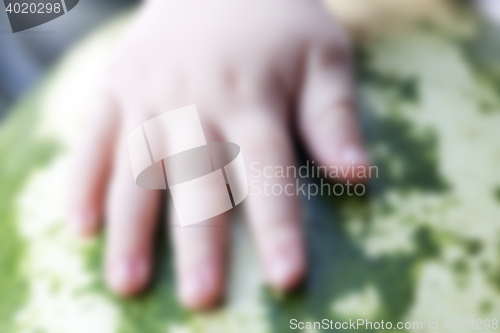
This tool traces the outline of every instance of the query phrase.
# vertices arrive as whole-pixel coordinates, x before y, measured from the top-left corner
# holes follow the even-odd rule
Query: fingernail
[[[193,272],[183,279],[180,284],[181,285],[180,292],[182,300],[187,303],[191,303],[198,298],[203,291],[203,283],[201,275],[195,272]]]
[[[357,165],[366,165],[368,162],[368,158],[364,150],[359,147],[355,146],[351,146],[344,149],[341,156],[342,160],[345,164],[351,164],[353,163]]]
[[[216,288],[215,277],[215,270],[207,265],[206,267],[200,267],[181,277],[180,284],[180,298],[183,304],[189,308],[196,309],[201,309],[209,307],[215,303],[218,297]]]
[[[120,293],[127,294],[134,293],[144,286],[148,275],[148,266],[147,261],[143,258],[138,258],[134,259],[120,259],[110,266],[109,273],[109,283],[114,290]]]
[[[71,216],[71,220],[70,222],[73,230],[76,234],[81,235],[86,235],[90,233],[93,229],[95,224],[96,215],[90,210],[86,209],[87,210],[81,210],[76,212]]]
[[[279,287],[287,287],[289,279],[295,275],[297,271],[298,262],[293,256],[289,254],[288,255],[284,254],[286,255],[281,255],[276,258],[272,263],[270,274],[270,277],[273,284]]]
[[[132,273],[132,267],[126,259],[122,261],[118,262],[112,266],[110,273],[110,281],[111,285],[115,288],[120,289],[125,285],[126,285]]]

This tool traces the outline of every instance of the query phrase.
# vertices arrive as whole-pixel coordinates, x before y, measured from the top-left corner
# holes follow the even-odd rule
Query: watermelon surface
[[[494,63],[480,55],[482,26],[477,18],[469,17],[467,29],[450,28],[450,24],[416,24],[394,32],[386,32],[359,40],[358,76],[357,85],[362,122],[373,161],[380,171],[363,197],[317,197],[304,203],[310,269],[303,287],[292,294],[279,295],[265,288],[249,234],[241,218],[235,218],[227,301],[223,307],[208,313],[193,313],[183,310],[176,301],[170,251],[163,232],[159,233],[157,274],[150,291],[140,298],[128,300],[115,297],[106,289],[101,275],[102,240],[76,241],[67,227],[65,209],[68,161],[80,133],[85,103],[113,45],[128,21],[124,18],[102,29],[72,51],[32,93],[17,105],[0,130],[0,332],[66,333],[249,332],[289,332],[289,320],[308,321],[361,319],[388,322],[422,322],[425,331],[429,321],[439,320],[439,332],[452,330],[444,327],[447,319],[500,319],[500,100],[499,95],[500,77]]]

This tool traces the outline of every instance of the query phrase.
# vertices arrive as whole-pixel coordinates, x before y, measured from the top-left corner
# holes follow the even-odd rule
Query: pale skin
[[[350,44],[345,34],[320,2],[305,0],[209,0],[152,0],[143,4],[113,55],[89,112],[90,122],[75,159],[72,191],[70,200],[71,223],[79,235],[88,236],[97,233],[105,220],[106,236],[105,276],[109,287],[118,294],[128,296],[140,293],[148,285],[154,268],[152,254],[153,236],[157,228],[162,196],[161,191],[142,189],[135,184],[128,155],[127,137],[131,130],[159,114],[190,104],[197,105],[207,141],[228,141],[240,144],[248,171],[251,163],[287,166],[296,164],[292,142],[292,128],[296,129],[312,160],[327,166],[367,165],[367,161],[354,108],[351,74]],[[299,198],[295,196],[253,196],[249,195],[243,204],[261,262],[263,273],[270,285],[279,290],[289,290],[299,285],[307,270],[304,239],[301,224]],[[190,228],[170,227],[180,302],[189,309],[203,309],[215,306],[224,294],[228,248],[229,213],[225,213]],[[176,214],[172,206],[169,210],[169,225],[176,223]],[[284,186],[293,179],[266,179]]]

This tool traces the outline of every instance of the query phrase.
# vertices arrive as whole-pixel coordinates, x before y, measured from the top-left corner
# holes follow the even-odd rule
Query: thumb
[[[337,45],[328,47],[318,47],[311,49],[307,57],[305,81],[303,85],[298,116],[299,131],[310,153],[319,163],[328,167],[335,166],[344,168],[353,167],[357,170],[361,167],[368,167],[368,157],[362,139],[354,103],[354,95],[352,81],[350,52],[347,46]],[[339,178],[343,180],[360,181],[355,174],[349,172],[345,174],[339,171]]]

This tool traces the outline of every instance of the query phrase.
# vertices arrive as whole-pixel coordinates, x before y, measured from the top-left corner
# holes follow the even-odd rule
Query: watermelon
[[[0,130],[0,332],[74,333],[245,332],[289,332],[292,318],[300,322],[321,322],[324,318],[337,322],[361,319],[372,322],[421,322],[425,330],[430,322],[438,324],[436,332],[448,332],[464,319],[467,328],[478,325],[475,319],[489,320],[491,332],[496,329],[491,323],[500,317],[500,144],[500,73],[491,46],[483,37],[488,25],[472,14],[450,9],[440,20],[417,20],[401,29],[368,29],[369,34],[357,33],[357,90],[363,129],[373,161],[380,173],[369,183],[367,194],[361,197],[317,197],[304,201],[304,223],[308,245],[309,271],[303,286],[290,294],[278,294],[265,286],[250,236],[242,217],[234,217],[228,289],[224,306],[209,312],[195,313],[184,310],[176,301],[171,254],[164,232],[158,232],[156,274],[150,290],[141,297],[125,300],[107,291],[102,275],[102,238],[76,242],[65,221],[65,199],[68,161],[80,133],[85,103],[109,53],[130,18],[125,17],[102,28],[70,52],[39,86],[15,106]],[[376,331],[363,325],[358,331]]]

